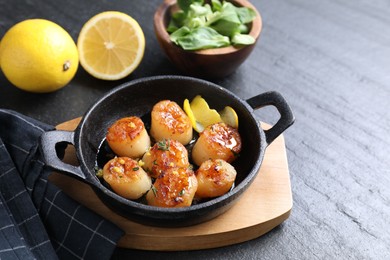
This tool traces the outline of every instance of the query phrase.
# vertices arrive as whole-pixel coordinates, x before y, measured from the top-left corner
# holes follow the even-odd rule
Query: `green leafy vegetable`
[[[254,38],[249,35],[247,35],[238,33],[233,36],[231,42],[232,40],[233,45],[249,45],[254,43],[255,42]]]
[[[219,14],[218,19],[210,25],[211,27],[221,34],[226,36],[231,37],[236,33],[239,33],[239,27],[241,23],[241,22],[236,11],[236,7],[231,4],[232,3],[225,2],[222,6],[221,12]]]
[[[212,0],[211,2],[213,10],[216,11],[221,11],[222,7],[222,3],[218,0]]]
[[[246,24],[252,21],[256,16],[256,15],[255,11],[249,8],[240,7],[236,7],[236,11],[239,18],[242,24]]]
[[[195,4],[197,3],[203,5],[204,3],[204,1],[202,0],[178,0],[177,2],[179,7],[185,12],[187,12],[189,9],[191,5],[191,4]]]
[[[248,34],[249,30],[247,24],[254,20],[256,16],[256,12],[250,8],[244,7],[235,7],[232,3],[218,0],[211,0],[210,4],[205,4],[203,0],[178,0],[178,5],[181,9],[172,15],[171,20],[166,30],[170,33],[170,39],[176,44],[187,50],[197,50],[224,47],[231,45],[249,45],[254,43],[255,39]]]
[[[230,41],[228,37],[222,35],[213,29],[209,27],[198,27],[191,30],[187,27],[182,27],[171,35],[171,40],[178,45],[180,45],[183,49],[188,50],[194,50],[214,48],[222,47],[230,45]]]

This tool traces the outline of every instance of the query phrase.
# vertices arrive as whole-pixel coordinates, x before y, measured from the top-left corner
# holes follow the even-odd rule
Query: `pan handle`
[[[281,134],[290,126],[295,122],[295,118],[290,107],[284,98],[279,92],[274,91],[270,91],[257,95],[245,101],[255,110],[263,107],[271,105],[275,107],[278,111],[280,115],[279,119],[273,127],[267,130],[264,130],[266,138],[267,145],[271,144],[277,137]]]
[[[64,162],[60,160],[57,154],[56,148],[57,144],[62,143],[68,143],[74,145],[74,132],[68,131],[62,131],[57,130],[53,131],[44,132],[41,136],[40,141],[40,149],[43,156],[44,161],[46,165],[54,169],[71,175],[81,179],[87,182],[87,177],[81,170],[80,166],[75,166]]]

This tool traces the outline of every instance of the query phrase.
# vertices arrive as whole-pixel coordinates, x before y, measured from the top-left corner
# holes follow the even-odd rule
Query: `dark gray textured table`
[[[295,111],[296,122],[285,134],[294,203],[290,218],[278,227],[260,238],[240,244],[217,249],[186,252],[153,252],[119,249],[114,253],[113,259],[148,257],[176,259],[218,258],[246,259],[390,259],[390,115],[390,5],[387,0],[365,1],[320,0],[308,1],[303,0],[273,1],[258,0],[253,2],[263,16],[263,29],[259,42],[251,57],[232,75],[223,79],[214,81],[245,99],[267,90],[276,90],[282,93]],[[76,76],[68,86],[59,91],[49,94],[32,94],[16,89],[0,73],[0,107],[12,109],[50,124],[56,124],[81,116],[96,99],[115,86],[126,81],[148,76],[167,74],[181,74],[167,59],[159,47],[154,34],[152,23],[154,11],[162,0],[105,1],[101,0],[61,1],[0,0],[0,36],[16,22],[29,18],[45,18],[60,24],[76,39],[83,23],[94,14],[107,10],[118,10],[129,14],[139,22],[144,31],[147,44],[144,58],[138,69],[126,79],[115,82],[105,82],[93,78],[80,68]],[[261,120],[268,122],[274,118],[274,110],[256,112]]]

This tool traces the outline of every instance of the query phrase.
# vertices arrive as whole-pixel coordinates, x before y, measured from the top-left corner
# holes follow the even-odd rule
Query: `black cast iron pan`
[[[266,148],[272,141],[286,130],[294,121],[293,113],[283,97],[278,92],[268,92],[260,94],[245,101],[229,91],[217,85],[210,82],[194,78],[179,76],[157,76],[132,81],[124,84],[112,90],[101,98],[86,112],[75,132],[61,131],[50,131],[43,134],[41,138],[41,148],[46,164],[56,170],[77,178],[91,185],[96,193],[102,201],[116,212],[134,221],[149,225],[175,227],[192,225],[209,220],[223,213],[235,203],[256,177],[262,162]],[[165,208],[155,207],[128,200],[116,194],[96,177],[95,167],[99,148],[104,140],[108,127],[115,121],[120,118],[133,115],[148,120],[153,105],[162,100],[167,99],[175,101],[181,106],[186,98],[190,100],[199,94],[205,98],[211,107],[219,111],[228,105],[234,108],[239,118],[239,131],[243,142],[242,151],[239,157],[233,164],[238,173],[234,188],[223,196],[185,208]],[[254,114],[254,110],[269,105],[276,107],[281,117],[270,130],[263,130]],[[74,145],[80,166],[75,166],[64,163],[58,158],[56,148],[61,143],[68,143]]]

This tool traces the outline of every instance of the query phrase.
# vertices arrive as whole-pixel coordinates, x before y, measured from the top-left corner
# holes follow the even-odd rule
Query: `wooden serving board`
[[[205,249],[230,245],[250,240],[261,236],[280,224],[289,217],[292,207],[292,195],[284,139],[282,134],[267,148],[262,166],[257,177],[249,188],[232,208],[223,214],[207,222],[192,226],[177,228],[164,228],[141,225],[116,214],[102,203],[90,186],[60,173],[53,173],[48,179],[77,201],[116,224],[126,232],[118,243],[118,247],[147,250],[173,251]],[[80,118],[57,125],[57,129],[64,130],[74,130],[79,122]],[[73,164],[77,161],[73,147],[68,147],[64,161]],[[269,127],[265,123],[262,127]]]

